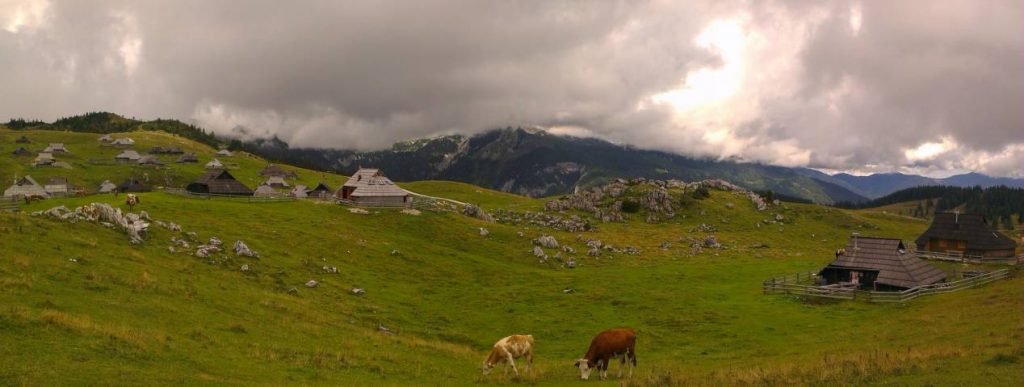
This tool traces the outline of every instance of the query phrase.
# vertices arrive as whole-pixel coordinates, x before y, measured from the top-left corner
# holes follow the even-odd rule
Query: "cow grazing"
[[[594,368],[598,368],[600,379],[605,381],[610,360],[617,357],[621,360],[617,377],[621,378],[623,368],[627,366],[627,362],[631,363],[629,374],[630,379],[636,364],[635,348],[636,336],[634,330],[627,328],[618,328],[604,331],[594,337],[586,354],[583,358],[577,360],[574,364],[581,372],[581,379],[588,380],[591,372]]]
[[[514,335],[503,338],[495,343],[492,350],[483,365],[482,371],[485,376],[499,363],[506,362],[505,373],[507,373],[508,366],[511,366],[517,376],[521,375],[515,365],[514,359],[522,357],[526,358],[526,367],[525,372],[529,372],[532,367],[534,344],[534,339],[532,335]]]
[[[125,204],[129,207],[129,211],[132,211],[134,206],[140,203],[139,199],[136,195],[132,194],[127,194]]]

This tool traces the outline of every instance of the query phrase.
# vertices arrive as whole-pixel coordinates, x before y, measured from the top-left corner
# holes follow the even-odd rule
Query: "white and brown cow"
[[[630,363],[629,375],[631,379],[633,370],[636,365],[635,343],[636,337],[634,330],[627,328],[619,328],[603,331],[594,337],[587,352],[583,358],[577,360],[574,364],[581,372],[581,379],[588,380],[591,372],[595,368],[599,369],[600,380],[605,380],[607,376],[607,370],[611,359],[618,357],[620,360],[620,364],[617,377],[622,378],[622,369]]]
[[[517,376],[521,375],[515,365],[514,359],[522,357],[526,358],[526,367],[525,372],[530,371],[533,362],[534,340],[533,335],[512,335],[501,339],[495,343],[492,350],[483,365],[482,371],[485,376],[499,363],[506,362],[505,373],[507,373],[508,366],[511,366]]]

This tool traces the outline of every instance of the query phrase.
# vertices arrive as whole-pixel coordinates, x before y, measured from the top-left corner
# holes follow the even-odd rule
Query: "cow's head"
[[[481,370],[483,375],[488,375],[494,367],[494,364],[488,361],[485,361],[482,366]]]
[[[580,370],[581,374],[581,380],[588,380],[591,372],[593,370],[593,366],[589,360],[584,358],[582,358],[575,361],[574,366]]]

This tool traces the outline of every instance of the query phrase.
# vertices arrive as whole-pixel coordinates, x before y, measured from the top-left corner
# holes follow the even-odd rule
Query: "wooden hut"
[[[48,198],[49,194],[45,190],[43,186],[39,184],[30,176],[26,176],[15,180],[12,186],[8,188],[4,191],[4,198],[15,198],[27,196],[31,196]]]
[[[361,168],[338,190],[337,197],[342,200],[359,206],[397,207],[410,205],[412,201],[411,194],[398,186],[385,176],[377,169],[369,169]]]
[[[203,174],[195,181],[187,186],[186,190],[193,193],[202,194],[249,196],[253,196],[253,191],[237,180],[226,170],[212,170]]]
[[[205,168],[208,169],[220,170],[224,169],[224,165],[217,159],[215,158],[209,162],[205,164]]]
[[[271,186],[267,185],[261,185],[256,188],[252,196],[261,197],[273,197],[278,195],[276,191]]]
[[[283,177],[279,176],[270,176],[264,184],[271,187],[276,188],[287,188],[291,186],[285,181]]]
[[[142,165],[157,166],[164,165],[156,156],[152,155],[147,155],[139,158],[138,164]]]
[[[307,198],[308,196],[308,191],[306,186],[304,185],[296,185],[292,190],[290,194],[292,197],[299,198]]]
[[[128,192],[148,192],[152,191],[152,187],[146,184],[139,180],[135,179],[126,179],[122,184],[117,187],[118,191],[123,193]]]
[[[24,144],[30,143],[31,141],[30,139],[23,135],[22,135],[15,140],[15,143]]]
[[[115,191],[118,187],[109,180],[106,180],[99,186],[98,191],[100,193],[111,193]]]
[[[44,190],[51,196],[57,197],[66,196],[71,192],[67,177],[53,177],[48,179],[48,180],[44,186]]]
[[[828,284],[844,283],[863,288],[881,290],[901,290],[945,281],[947,275],[940,269],[933,266],[909,253],[900,239],[852,236],[848,242],[846,248],[838,251],[835,260],[818,273]]]
[[[198,159],[195,153],[187,153],[189,154],[184,154],[179,157],[176,162],[179,163],[197,163]]]
[[[293,178],[297,178],[297,173],[293,171],[284,169],[277,165],[273,164],[269,164],[259,172],[260,176],[269,177]]]
[[[108,143],[113,141],[113,138],[109,134],[105,134],[98,138],[98,140],[99,142],[104,143]]]
[[[51,143],[42,151],[48,153],[70,153],[63,143]]]
[[[229,157],[233,156],[233,153],[230,151],[226,149],[223,149],[216,152],[217,157],[218,156]]]
[[[23,147],[19,147],[11,153],[15,156],[28,156],[32,154],[32,152]]]
[[[321,182],[317,186],[312,189],[307,191],[307,197],[316,199],[325,200],[331,198],[333,191],[325,183]]]
[[[972,214],[946,213],[937,213],[930,226],[923,234],[915,240],[918,252],[930,252],[959,255],[987,257],[1013,257],[1017,246],[1014,240],[990,228],[982,215]]]
[[[50,166],[54,164],[55,160],[51,153],[44,152],[38,154],[33,164],[36,166]]]
[[[117,146],[131,146],[135,144],[135,141],[130,138],[126,137],[124,138],[118,138],[111,142],[112,145]]]
[[[120,162],[137,163],[141,159],[141,155],[140,155],[134,150],[125,150],[115,156],[115,160]]]

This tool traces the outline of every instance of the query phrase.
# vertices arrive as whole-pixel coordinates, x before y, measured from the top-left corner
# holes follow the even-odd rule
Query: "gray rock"
[[[361,288],[353,288],[350,292],[354,295],[360,296],[365,295],[366,292],[365,289]]]
[[[233,246],[233,250],[236,255],[250,257],[255,258],[259,258],[259,254],[251,249],[242,241],[238,239]]]
[[[481,227],[480,226],[479,231],[480,236],[481,236],[485,237],[489,235],[489,231],[485,228]]]
[[[313,280],[311,279],[305,283],[305,286],[309,288],[314,288],[318,287],[319,283],[315,280]]]
[[[250,266],[247,264],[243,264],[240,269],[242,273],[243,272],[249,272],[250,270]]]
[[[211,237],[209,240],[208,244],[214,246],[218,246],[218,247],[222,245],[222,242],[219,238],[215,237]]]
[[[559,244],[553,236],[549,235],[543,235],[537,239],[536,243],[546,248],[558,248]]]
[[[543,260],[547,258],[546,254],[540,246],[534,246],[533,249],[533,254],[534,256]]]

